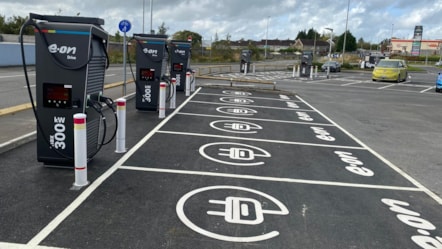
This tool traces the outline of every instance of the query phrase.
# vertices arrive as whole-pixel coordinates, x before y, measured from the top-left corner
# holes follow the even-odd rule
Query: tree
[[[117,33],[116,31],[114,39],[116,42],[121,42],[121,36],[119,31],[117,29]]]
[[[306,32],[305,30],[298,32],[296,39],[310,39],[312,40],[316,38],[317,40],[320,36],[320,35],[317,31],[312,28],[311,28]]]
[[[387,51],[388,51],[388,46],[390,45],[391,39],[389,38],[385,38],[385,39],[381,41],[380,46],[380,48],[382,52]]]
[[[165,22],[161,22],[163,23],[158,27],[158,34],[165,35],[166,35],[167,31],[167,30],[170,28],[165,26]]]
[[[348,52],[356,51],[357,50],[357,46],[356,39],[351,33],[350,31],[347,31],[345,46],[345,51]],[[338,52],[342,52],[343,47],[344,43],[345,31],[343,34],[337,37],[336,47],[336,51]]]
[[[27,19],[24,17],[15,16],[11,17],[6,20],[4,16],[0,16],[0,33],[11,34],[19,34],[21,28],[26,21]],[[26,35],[33,35],[34,33],[33,28],[31,27],[27,27],[24,31],[25,36]]]
[[[181,31],[179,31],[173,34],[172,37],[173,40],[187,40],[189,36],[192,37],[192,47],[197,46],[199,45],[201,48],[202,40],[202,36],[199,34],[191,31],[185,30]]]

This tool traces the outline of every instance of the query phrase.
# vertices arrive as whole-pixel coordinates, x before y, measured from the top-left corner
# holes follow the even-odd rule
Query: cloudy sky
[[[268,39],[295,39],[299,31],[306,30],[313,28],[320,33],[328,32],[325,28],[332,28],[335,35],[341,35],[345,30],[348,5],[350,2],[348,16],[348,29],[357,39],[362,38],[366,41],[376,43],[392,36],[399,38],[412,38],[415,25],[423,25],[423,39],[442,39],[442,0],[307,0],[157,0],[17,0],[0,0],[0,14],[7,18],[14,15],[25,17],[31,12],[41,14],[74,16],[78,13],[82,16],[103,18],[105,22],[104,28],[111,34],[116,34],[120,20],[127,19],[132,23],[132,28],[128,33],[128,37],[133,33],[144,33],[148,33],[151,25],[151,1],[153,17],[152,26],[156,31],[163,21],[168,29],[169,35],[181,30],[188,30],[199,33],[206,40],[214,39],[216,33],[220,39],[225,39],[229,33],[231,40],[248,39],[257,40],[266,39],[266,30]]]

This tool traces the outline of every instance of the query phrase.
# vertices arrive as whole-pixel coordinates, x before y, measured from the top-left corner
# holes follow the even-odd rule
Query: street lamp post
[[[347,36],[348,22],[349,8],[350,4],[350,0],[348,0],[347,12],[346,23],[344,36],[343,47],[342,60],[342,64],[344,64],[344,57],[345,53],[346,39]]]
[[[142,14],[143,18],[142,21],[143,21],[142,26],[142,33],[146,32],[145,31],[145,0],[143,0],[143,16]]]
[[[150,33],[153,34],[154,32],[152,28],[153,12],[153,0],[150,0]]]
[[[325,29],[330,31],[331,32],[330,36],[329,45],[330,43],[329,48],[329,63],[331,60],[331,51],[332,47],[333,33],[333,29],[331,28],[325,28]],[[327,68],[327,79],[331,78],[330,77],[330,63],[329,66]]]
[[[268,37],[268,28],[269,20],[270,16],[268,16],[266,26],[266,33],[265,48],[265,59],[267,59],[267,53]]]

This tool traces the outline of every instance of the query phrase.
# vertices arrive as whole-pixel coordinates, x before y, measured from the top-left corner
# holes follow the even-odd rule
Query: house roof
[[[295,41],[296,40],[292,40],[288,39],[286,40],[272,39],[268,39],[267,41],[267,45],[270,46],[284,46],[288,47],[294,45]],[[245,40],[232,41],[231,40],[230,45],[239,46],[248,46],[250,43],[255,45],[256,46],[263,46],[266,44],[266,40],[264,39],[259,41]]]
[[[315,44],[315,40],[313,39],[297,39],[305,46],[314,46]],[[319,40],[317,38],[316,42],[316,46],[329,46],[329,43],[327,41]]]

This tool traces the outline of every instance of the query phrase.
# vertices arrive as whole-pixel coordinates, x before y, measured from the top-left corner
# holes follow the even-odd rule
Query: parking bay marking
[[[261,139],[230,136],[208,134],[194,133],[188,132],[170,131],[160,130],[156,132],[159,133],[177,135],[189,136],[206,137],[217,138],[228,139],[248,141],[264,142],[273,143],[285,144],[296,145],[300,145],[316,147],[339,148],[343,149],[362,150],[366,150],[366,148],[362,147],[349,146],[337,145],[323,144],[311,143],[297,142],[278,140]]]
[[[423,185],[388,160],[378,153],[365,144],[349,132],[343,128],[324,114],[304,100],[301,97],[297,96],[295,97],[300,100],[305,104],[318,113],[331,123],[364,148],[387,165],[394,170],[403,177],[409,181],[424,192],[439,204],[442,205],[442,198],[438,196]]]
[[[334,126],[333,124],[327,123],[321,123],[307,122],[297,121],[283,120],[269,119],[265,119],[246,117],[230,116],[217,115],[205,114],[193,113],[179,112],[178,115],[184,115],[193,116],[204,117],[219,118],[226,119],[224,118],[232,119],[236,119],[253,121],[257,121],[272,122],[278,123],[299,124],[312,125],[321,126]],[[310,112],[314,112],[316,111],[312,111]]]
[[[274,182],[280,182],[293,183],[314,185],[331,186],[358,188],[370,189],[393,190],[402,191],[423,192],[422,190],[416,187],[405,187],[397,186],[381,185],[365,184],[351,183],[331,181],[311,180],[291,178],[274,177],[251,175],[238,174],[228,173],[224,173],[203,171],[181,170],[174,169],[156,168],[151,168],[139,166],[127,165],[122,165],[117,168],[119,169],[126,170],[139,171],[161,173],[179,174],[188,175],[195,175],[217,177],[254,180]]]
[[[251,95],[247,95],[247,98],[254,99],[266,100],[270,100],[279,102],[283,101],[287,101],[287,99],[276,98],[260,97]],[[199,93],[199,95],[217,96],[223,97],[232,96],[239,96],[237,95],[228,94],[224,94],[206,93]],[[293,101],[297,102],[301,102],[303,101],[295,100],[290,100]]]
[[[329,118],[321,112],[309,104],[299,96],[296,96],[296,98],[318,113],[331,123],[333,124],[342,131],[350,137],[355,141],[366,149],[378,158],[387,165],[413,184],[418,187],[433,199],[437,202],[442,205],[442,199],[431,191],[421,184],[416,180],[404,172],[396,166],[369,147],[363,143],[358,139]],[[214,104],[216,103],[212,103],[208,102],[208,104]]]
[[[305,111],[309,111],[309,109],[292,108],[278,107],[266,106],[248,105],[235,104],[210,102],[202,101],[190,101],[190,103],[196,103],[205,104],[216,105],[233,106],[237,107],[256,108],[269,109],[284,110],[288,110]]]

